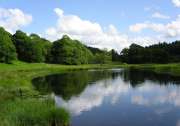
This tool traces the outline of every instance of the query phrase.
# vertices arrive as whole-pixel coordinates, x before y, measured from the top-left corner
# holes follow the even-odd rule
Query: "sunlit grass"
[[[6,105],[1,104],[0,107],[1,107],[0,120],[0,125],[11,126],[53,126],[51,125],[60,126],[64,126],[68,125],[70,117],[67,111],[62,108],[57,108],[52,101],[48,99],[44,100],[45,99],[38,100],[40,99],[17,99],[13,101],[8,101],[4,103]]]

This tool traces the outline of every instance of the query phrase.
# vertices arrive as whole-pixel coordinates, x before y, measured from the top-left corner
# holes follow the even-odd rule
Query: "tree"
[[[122,58],[123,62],[130,63],[136,63],[134,64],[141,63],[164,63],[175,62],[179,62],[180,60],[180,42],[178,41],[171,43],[164,43],[166,42],[156,44],[149,46],[145,47],[145,48],[136,44],[132,44],[129,49],[123,49],[121,53],[121,60]]]
[[[16,50],[15,46],[14,46],[12,41],[11,38],[11,34],[4,30],[4,28],[0,27],[0,62],[6,63],[10,63],[14,60],[15,60],[17,55],[16,54]]]
[[[32,49],[33,45],[31,41],[30,37],[27,36],[26,33],[23,32],[19,30],[13,35],[13,40],[14,44],[16,47],[17,52],[18,56],[18,59],[24,61],[28,62],[32,62],[32,54],[33,50]]]
[[[80,41],[70,39],[67,35],[64,35],[62,39],[55,41],[52,46],[51,52],[53,59],[52,57],[52,61],[53,63],[66,64],[72,65],[73,64],[86,64],[90,62],[92,55],[92,54],[84,45],[79,42]]]
[[[120,55],[113,49],[111,50],[112,56],[112,61],[120,61]]]
[[[41,38],[37,35],[35,34],[31,34],[30,36],[33,47],[32,45],[32,54],[33,52],[32,57],[32,62],[50,62],[51,56],[50,54],[51,44],[48,40]]]
[[[144,47],[141,46],[136,44],[131,44],[129,50],[128,56],[129,60],[128,58],[128,63],[143,63],[144,62],[143,59],[144,58],[143,55],[144,51]]]
[[[112,61],[112,57],[111,52],[109,52],[105,49],[100,53],[96,53],[94,56],[94,63],[100,64],[104,64],[109,63]]]
[[[48,40],[41,38],[37,35],[36,34],[32,34],[29,36],[25,35],[27,34],[21,31],[17,31],[13,36],[13,41],[16,47],[16,48],[18,55],[18,59],[27,62],[48,62],[48,61],[50,57],[49,53],[50,53],[51,44]]]
[[[128,48],[124,48],[121,52],[120,54],[120,58],[122,62],[124,62],[128,63],[129,56],[128,58],[129,54],[129,49]]]

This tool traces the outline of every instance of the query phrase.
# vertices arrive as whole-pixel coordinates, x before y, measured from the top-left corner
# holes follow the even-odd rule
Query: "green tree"
[[[27,36],[26,33],[23,32],[19,30],[13,35],[13,41],[16,47],[17,52],[18,56],[18,59],[24,61],[28,62],[32,62],[32,49],[33,45],[31,41],[30,37]]]
[[[143,55],[144,51],[144,47],[141,46],[136,44],[131,44],[129,50],[128,56],[129,60],[128,58],[128,63],[143,63],[144,62],[143,57],[144,59]]]
[[[15,60],[17,55],[16,54],[16,49],[11,39],[11,34],[4,30],[4,28],[0,27],[0,62],[6,63],[10,63],[14,60]]]
[[[51,52],[53,59],[52,57],[52,61],[53,63],[66,64],[72,65],[73,64],[86,64],[90,62],[92,55],[92,54],[84,45],[79,42],[80,41],[70,39],[67,35],[64,35],[62,39],[55,41],[52,46]]]
[[[113,49],[111,50],[112,56],[112,61],[120,61],[120,55]]]
[[[32,45],[32,62],[49,62],[50,60],[50,56],[51,58],[50,54],[51,44],[48,40],[41,38],[37,35],[35,34],[31,34],[30,36],[33,47]]]
[[[21,31],[17,31],[13,36],[13,41],[16,47],[16,48],[18,55],[18,59],[27,62],[46,62],[48,61],[50,57],[49,52],[50,54],[51,43],[49,41],[39,37],[39,36],[35,34],[31,34],[30,36],[27,36],[26,33],[25,33]]]
[[[108,52],[105,48],[104,51],[103,49],[101,53],[96,53],[94,56],[94,63],[100,64],[104,64],[109,63],[112,61],[112,57],[111,52]]]
[[[124,48],[121,52],[120,54],[120,58],[122,62],[126,62],[127,64],[129,57],[128,58],[129,55],[129,49],[128,48]]]

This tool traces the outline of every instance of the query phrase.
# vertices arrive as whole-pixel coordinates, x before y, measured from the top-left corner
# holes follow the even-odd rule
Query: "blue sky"
[[[134,1],[130,0],[0,0],[0,25],[4,27],[9,31],[13,33],[18,29],[20,29],[28,33],[37,33],[46,38],[53,40],[60,38],[64,34],[68,34],[73,38],[82,40],[85,44],[97,47],[104,48],[114,48],[120,50],[134,42],[143,46],[153,44],[163,40],[172,41],[180,38],[180,0],[138,0]],[[19,11],[17,13],[13,12],[13,9],[18,9]],[[62,15],[58,15],[59,11],[63,11]],[[82,28],[75,27],[77,26],[82,26]],[[16,16],[20,13],[23,13],[19,16]],[[8,20],[16,20],[15,22]],[[1,15],[5,15],[4,17]]]

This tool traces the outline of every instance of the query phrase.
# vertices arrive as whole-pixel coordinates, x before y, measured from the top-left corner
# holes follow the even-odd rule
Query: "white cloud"
[[[135,32],[140,32],[145,29],[151,29],[157,32],[160,31],[162,31],[164,29],[164,25],[163,24],[159,24],[147,22],[143,22],[145,23],[138,23],[134,25],[132,25],[129,27],[130,31]]]
[[[173,4],[177,7],[180,7],[180,0],[172,0]]]
[[[156,13],[152,14],[152,17],[155,18],[166,19],[170,19],[170,16],[165,15],[158,12],[154,12]]]
[[[58,8],[55,8],[54,10],[56,14],[60,17],[62,17],[64,13],[64,11]]]
[[[8,9],[0,8],[0,26],[4,27],[6,30],[12,33],[16,30],[23,26],[25,26],[31,23],[32,21],[32,16],[28,14],[25,13],[19,9]]]
[[[131,25],[129,28],[130,31],[135,32],[140,32],[145,29],[150,29],[156,32],[161,34],[162,36],[170,38],[180,37],[180,14],[175,21],[171,21],[171,22],[166,24],[156,23],[146,22],[142,23],[138,23],[134,25]]]
[[[106,48],[111,49],[113,48],[120,51],[122,49],[129,46],[129,45],[134,42],[131,40],[135,40],[135,38],[130,38],[128,35],[120,33],[115,26],[111,24],[105,28],[100,25],[100,24],[96,22],[92,22],[88,20],[81,19],[81,18],[75,15],[68,15],[64,14],[63,10],[59,9],[60,8],[55,8],[54,10],[58,17],[58,20],[56,26],[51,27],[47,29],[46,30],[46,34],[48,38],[48,39],[53,40],[59,39],[60,38],[65,34],[69,35],[71,38],[80,40],[85,43],[83,44],[100,48]],[[147,45],[152,43],[151,41],[149,44],[149,41],[143,41],[144,45]],[[142,39],[141,40],[149,38],[147,37],[138,37]],[[153,38],[149,39],[152,40],[152,39]]]

